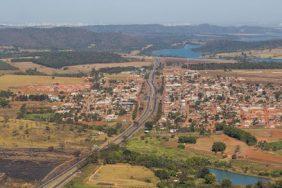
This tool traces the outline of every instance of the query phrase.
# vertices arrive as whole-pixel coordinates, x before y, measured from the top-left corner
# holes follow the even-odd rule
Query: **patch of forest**
[[[57,52],[43,53],[40,57],[33,60],[34,63],[49,67],[56,68],[61,68],[65,66],[82,65],[86,64],[107,63],[126,62],[130,61],[130,59],[124,58],[118,54],[106,52],[83,51],[82,51],[71,51],[67,52]]]

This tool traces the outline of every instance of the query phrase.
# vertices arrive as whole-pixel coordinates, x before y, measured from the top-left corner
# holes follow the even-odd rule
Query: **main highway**
[[[95,152],[100,151],[107,148],[111,144],[115,144],[119,145],[133,136],[137,132],[142,128],[143,128],[145,123],[152,118],[156,114],[157,110],[157,97],[156,88],[154,83],[156,70],[159,65],[158,59],[156,59],[152,69],[149,74],[148,79],[146,79],[146,83],[149,89],[149,94],[148,92],[146,106],[141,115],[137,118],[135,122],[124,131],[120,134],[110,141],[103,144],[97,149],[81,159],[74,164],[67,168],[61,172],[53,175],[52,178],[46,179],[40,183],[39,188],[58,188],[62,187],[72,179],[73,179],[79,170],[86,165],[87,165],[89,160],[94,153]]]

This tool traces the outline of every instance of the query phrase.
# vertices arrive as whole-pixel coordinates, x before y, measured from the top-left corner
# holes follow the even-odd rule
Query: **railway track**
[[[134,123],[123,132],[112,140],[110,143],[107,142],[101,145],[97,151],[100,151],[107,148],[110,144],[116,144],[118,145],[122,143],[131,137],[142,128],[147,120],[149,120],[156,111],[157,107],[157,99],[156,88],[154,84],[155,73],[158,65],[159,64],[158,59],[154,64],[153,68],[150,73],[148,80],[146,80],[146,84],[148,85],[150,89],[150,93],[147,99],[146,109],[145,109],[141,115],[136,121],[136,123]],[[41,188],[58,188],[62,187],[72,179],[79,170],[83,167],[88,164],[89,160],[93,154],[94,153],[90,153],[89,155],[79,160],[79,161],[68,168],[57,174],[52,178],[43,182],[37,187]]]

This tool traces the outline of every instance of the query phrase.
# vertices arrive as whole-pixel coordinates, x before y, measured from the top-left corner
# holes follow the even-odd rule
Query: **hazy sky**
[[[225,25],[250,24],[279,25],[282,21],[282,0],[0,0],[0,24],[54,23],[61,24],[65,23],[74,24],[78,23],[89,24],[131,24],[135,23],[139,24],[148,23],[177,24],[194,24],[207,23]]]

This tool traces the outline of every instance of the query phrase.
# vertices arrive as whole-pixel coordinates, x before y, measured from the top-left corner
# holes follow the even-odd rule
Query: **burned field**
[[[9,160],[0,160],[0,171],[4,173],[9,177],[17,179],[21,179],[27,181],[38,181],[45,177],[45,175],[49,173],[57,164],[58,166],[58,161],[33,161],[23,160],[19,161]]]
[[[55,152],[50,152],[42,150],[36,149],[2,149],[0,152],[0,173],[4,173],[9,179],[19,180],[33,183],[37,182],[41,180],[50,172],[57,166],[61,164],[70,159],[66,153],[59,152],[53,151]]]

